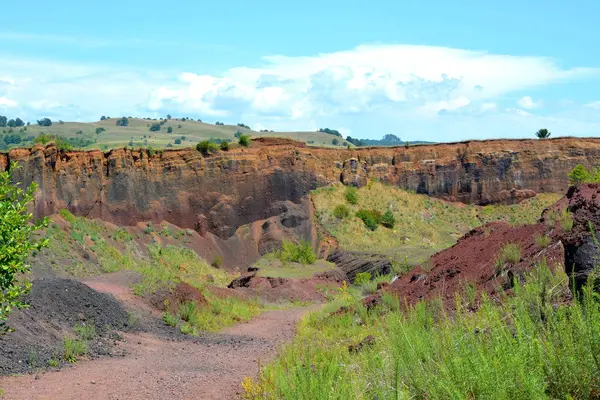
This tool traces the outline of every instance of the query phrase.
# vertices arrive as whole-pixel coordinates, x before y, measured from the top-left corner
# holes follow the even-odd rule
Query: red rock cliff
[[[191,149],[156,152],[150,156],[147,151],[117,149],[104,153],[100,151],[78,152],[62,152],[53,147],[37,146],[31,149],[16,149],[0,156],[0,170],[7,168],[11,161],[18,161],[24,168],[15,171],[16,179],[27,184],[34,181],[41,185],[35,203],[36,216],[47,215],[66,207],[76,214],[97,217],[120,224],[132,224],[140,220],[166,220],[183,227],[194,228],[199,225],[224,238],[231,236],[238,226],[277,214],[280,202],[286,200],[297,202],[313,188],[338,181],[363,185],[372,177],[416,192],[466,202],[484,204],[497,201],[515,201],[538,192],[564,192],[568,184],[567,174],[578,163],[593,167],[600,158],[600,139],[557,138],[544,140],[512,140],[474,141],[450,144],[388,148],[335,149],[311,148],[288,140],[256,139],[251,148],[242,148],[205,157]]]

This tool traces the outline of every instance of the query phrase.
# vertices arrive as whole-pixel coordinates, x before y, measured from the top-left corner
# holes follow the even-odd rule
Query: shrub
[[[355,275],[354,284],[358,286],[362,286],[369,283],[371,281],[372,277],[370,273],[368,272],[361,272]]]
[[[178,145],[180,145],[182,143],[181,139],[177,138],[179,139],[175,139],[174,143]]]
[[[42,119],[37,121],[38,125],[43,126],[50,126],[52,125],[52,121],[48,118],[44,118]]]
[[[193,320],[197,312],[197,304],[194,302],[189,302],[189,301],[180,305],[178,313],[179,317],[184,321],[189,322]]]
[[[345,194],[345,198],[350,204],[354,205],[358,204],[358,191],[356,187],[352,186],[348,186],[346,189]]]
[[[218,126],[222,126],[225,124],[222,122],[218,121],[214,124]]]
[[[223,140],[220,144],[220,149],[223,151],[227,151],[229,150],[229,146],[228,142],[224,141]]]
[[[380,221],[382,225],[390,229],[394,228],[396,222],[395,218],[393,214],[390,210],[387,210],[382,216]]]
[[[173,327],[177,326],[177,325],[179,322],[179,318],[175,315],[172,314],[168,312],[165,312],[162,318],[166,325]]]
[[[129,119],[127,117],[123,117],[121,118],[116,120],[116,126],[121,126],[125,127],[129,125]]]
[[[173,131],[173,129],[170,125],[167,129],[167,133],[172,133]]]
[[[34,232],[48,226],[47,218],[30,224],[33,216],[28,210],[29,203],[33,201],[37,186],[34,182],[24,190],[16,186],[12,180],[11,172],[5,171],[0,173],[0,239],[0,279],[0,331],[7,331],[6,322],[11,311],[16,308],[22,308],[26,305],[19,299],[30,290],[31,284],[24,276],[30,269],[30,265],[26,263],[30,255],[48,245],[48,239],[38,240],[31,237]],[[15,171],[20,168],[16,162],[11,162],[10,171]]]
[[[535,242],[537,246],[541,248],[545,248],[549,246],[551,242],[551,238],[549,236],[545,235],[537,235],[535,238]]]
[[[333,214],[336,218],[340,219],[344,219],[350,216],[350,212],[349,208],[345,205],[339,205],[334,208]]]
[[[105,131],[106,129],[102,127],[98,127],[95,132],[97,133],[95,134],[99,134]]]
[[[589,173],[582,164],[578,164],[569,174],[570,183],[575,186],[578,186],[590,180],[590,175]]]
[[[365,225],[369,230],[374,231],[378,228],[381,220],[381,214],[375,210],[371,210],[361,209],[356,213],[356,217],[362,220]]]
[[[217,148],[216,144],[209,141],[202,141],[197,144],[196,149],[201,153],[205,155],[216,152]]]
[[[249,136],[247,135],[241,135],[239,138],[239,145],[244,147],[248,147],[249,146],[251,141]]]
[[[154,123],[150,126],[149,130],[152,131],[160,131],[161,129],[161,124],[159,123]]]
[[[297,262],[305,265],[312,264],[316,261],[316,257],[311,243],[307,241],[300,241],[299,243],[295,243],[284,239],[282,242],[282,248],[277,257],[283,262]]]
[[[333,139],[332,140],[332,145],[336,146],[339,145],[340,141],[336,138],[335,138]]]
[[[541,129],[537,131],[535,135],[540,139],[548,138],[551,136],[551,132],[550,132],[546,129]]]

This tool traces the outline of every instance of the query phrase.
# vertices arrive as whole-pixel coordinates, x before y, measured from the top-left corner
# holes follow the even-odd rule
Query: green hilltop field
[[[161,119],[151,120],[139,118],[129,118],[127,127],[116,125],[120,118],[109,118],[104,120],[89,123],[79,122],[66,122],[52,121],[52,126],[41,126],[36,123],[23,127],[6,127],[0,128],[0,150],[16,147],[27,147],[32,145],[35,138],[42,133],[62,137],[69,141],[73,148],[106,150],[127,146],[161,148],[178,148],[193,147],[200,141],[213,139],[218,142],[225,140],[236,141],[236,133],[256,137],[285,137],[305,142],[309,145],[328,147],[345,147],[354,145],[337,136],[323,132],[260,132],[251,130],[244,126],[230,125],[218,125],[187,119],[173,118],[161,123]],[[160,124],[160,130],[156,131],[149,130],[153,124]],[[15,136],[20,137],[14,141]]]

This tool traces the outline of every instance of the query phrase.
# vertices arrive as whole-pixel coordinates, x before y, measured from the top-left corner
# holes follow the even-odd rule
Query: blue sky
[[[34,0],[4,4],[0,39],[0,114],[32,120],[46,115],[54,119],[92,121],[103,115],[160,116],[170,114],[232,123],[243,122],[256,129],[311,130],[326,126],[356,137],[378,138],[390,132],[404,139],[444,141],[500,137],[531,137],[538,128],[547,127],[554,135],[600,136],[600,52],[595,51],[600,40],[600,29],[595,27],[600,4],[592,1],[491,1],[429,2],[373,1],[368,2],[306,1],[286,4],[280,1],[209,2],[107,1],[100,3]]]

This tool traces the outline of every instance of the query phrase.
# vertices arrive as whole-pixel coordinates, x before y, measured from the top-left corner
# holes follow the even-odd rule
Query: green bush
[[[317,258],[315,254],[311,243],[307,241],[300,241],[299,243],[295,243],[284,239],[282,242],[282,248],[277,257],[283,262],[297,262],[306,265],[313,264]]]
[[[220,149],[223,151],[228,151],[229,149],[229,143],[225,141],[222,141],[220,144]]]
[[[381,219],[381,213],[375,210],[371,210],[361,209],[356,213],[356,217],[362,220],[367,228],[372,231],[375,231],[378,227],[380,223]]]
[[[249,146],[251,141],[249,136],[247,135],[241,135],[239,138],[239,145],[244,147],[248,147]]]
[[[345,198],[348,202],[349,203],[353,205],[357,205],[358,203],[358,191],[356,187],[352,186],[348,186],[346,189],[345,194]]]
[[[341,204],[336,206],[333,211],[333,215],[337,218],[340,219],[344,219],[350,216],[350,212],[349,208],[345,205]]]
[[[201,152],[202,154],[207,155],[210,153],[213,153],[217,151],[217,145],[214,143],[205,140],[198,143],[196,147],[197,151]]]
[[[370,273],[368,272],[361,272],[355,275],[354,284],[357,286],[362,286],[369,283],[371,281],[372,277]]]
[[[382,225],[390,229],[394,228],[396,222],[395,218],[393,214],[390,210],[387,210],[382,216],[380,221]]]
[[[589,181],[591,177],[589,173],[582,164],[579,164],[568,174],[571,185],[578,186]]]

